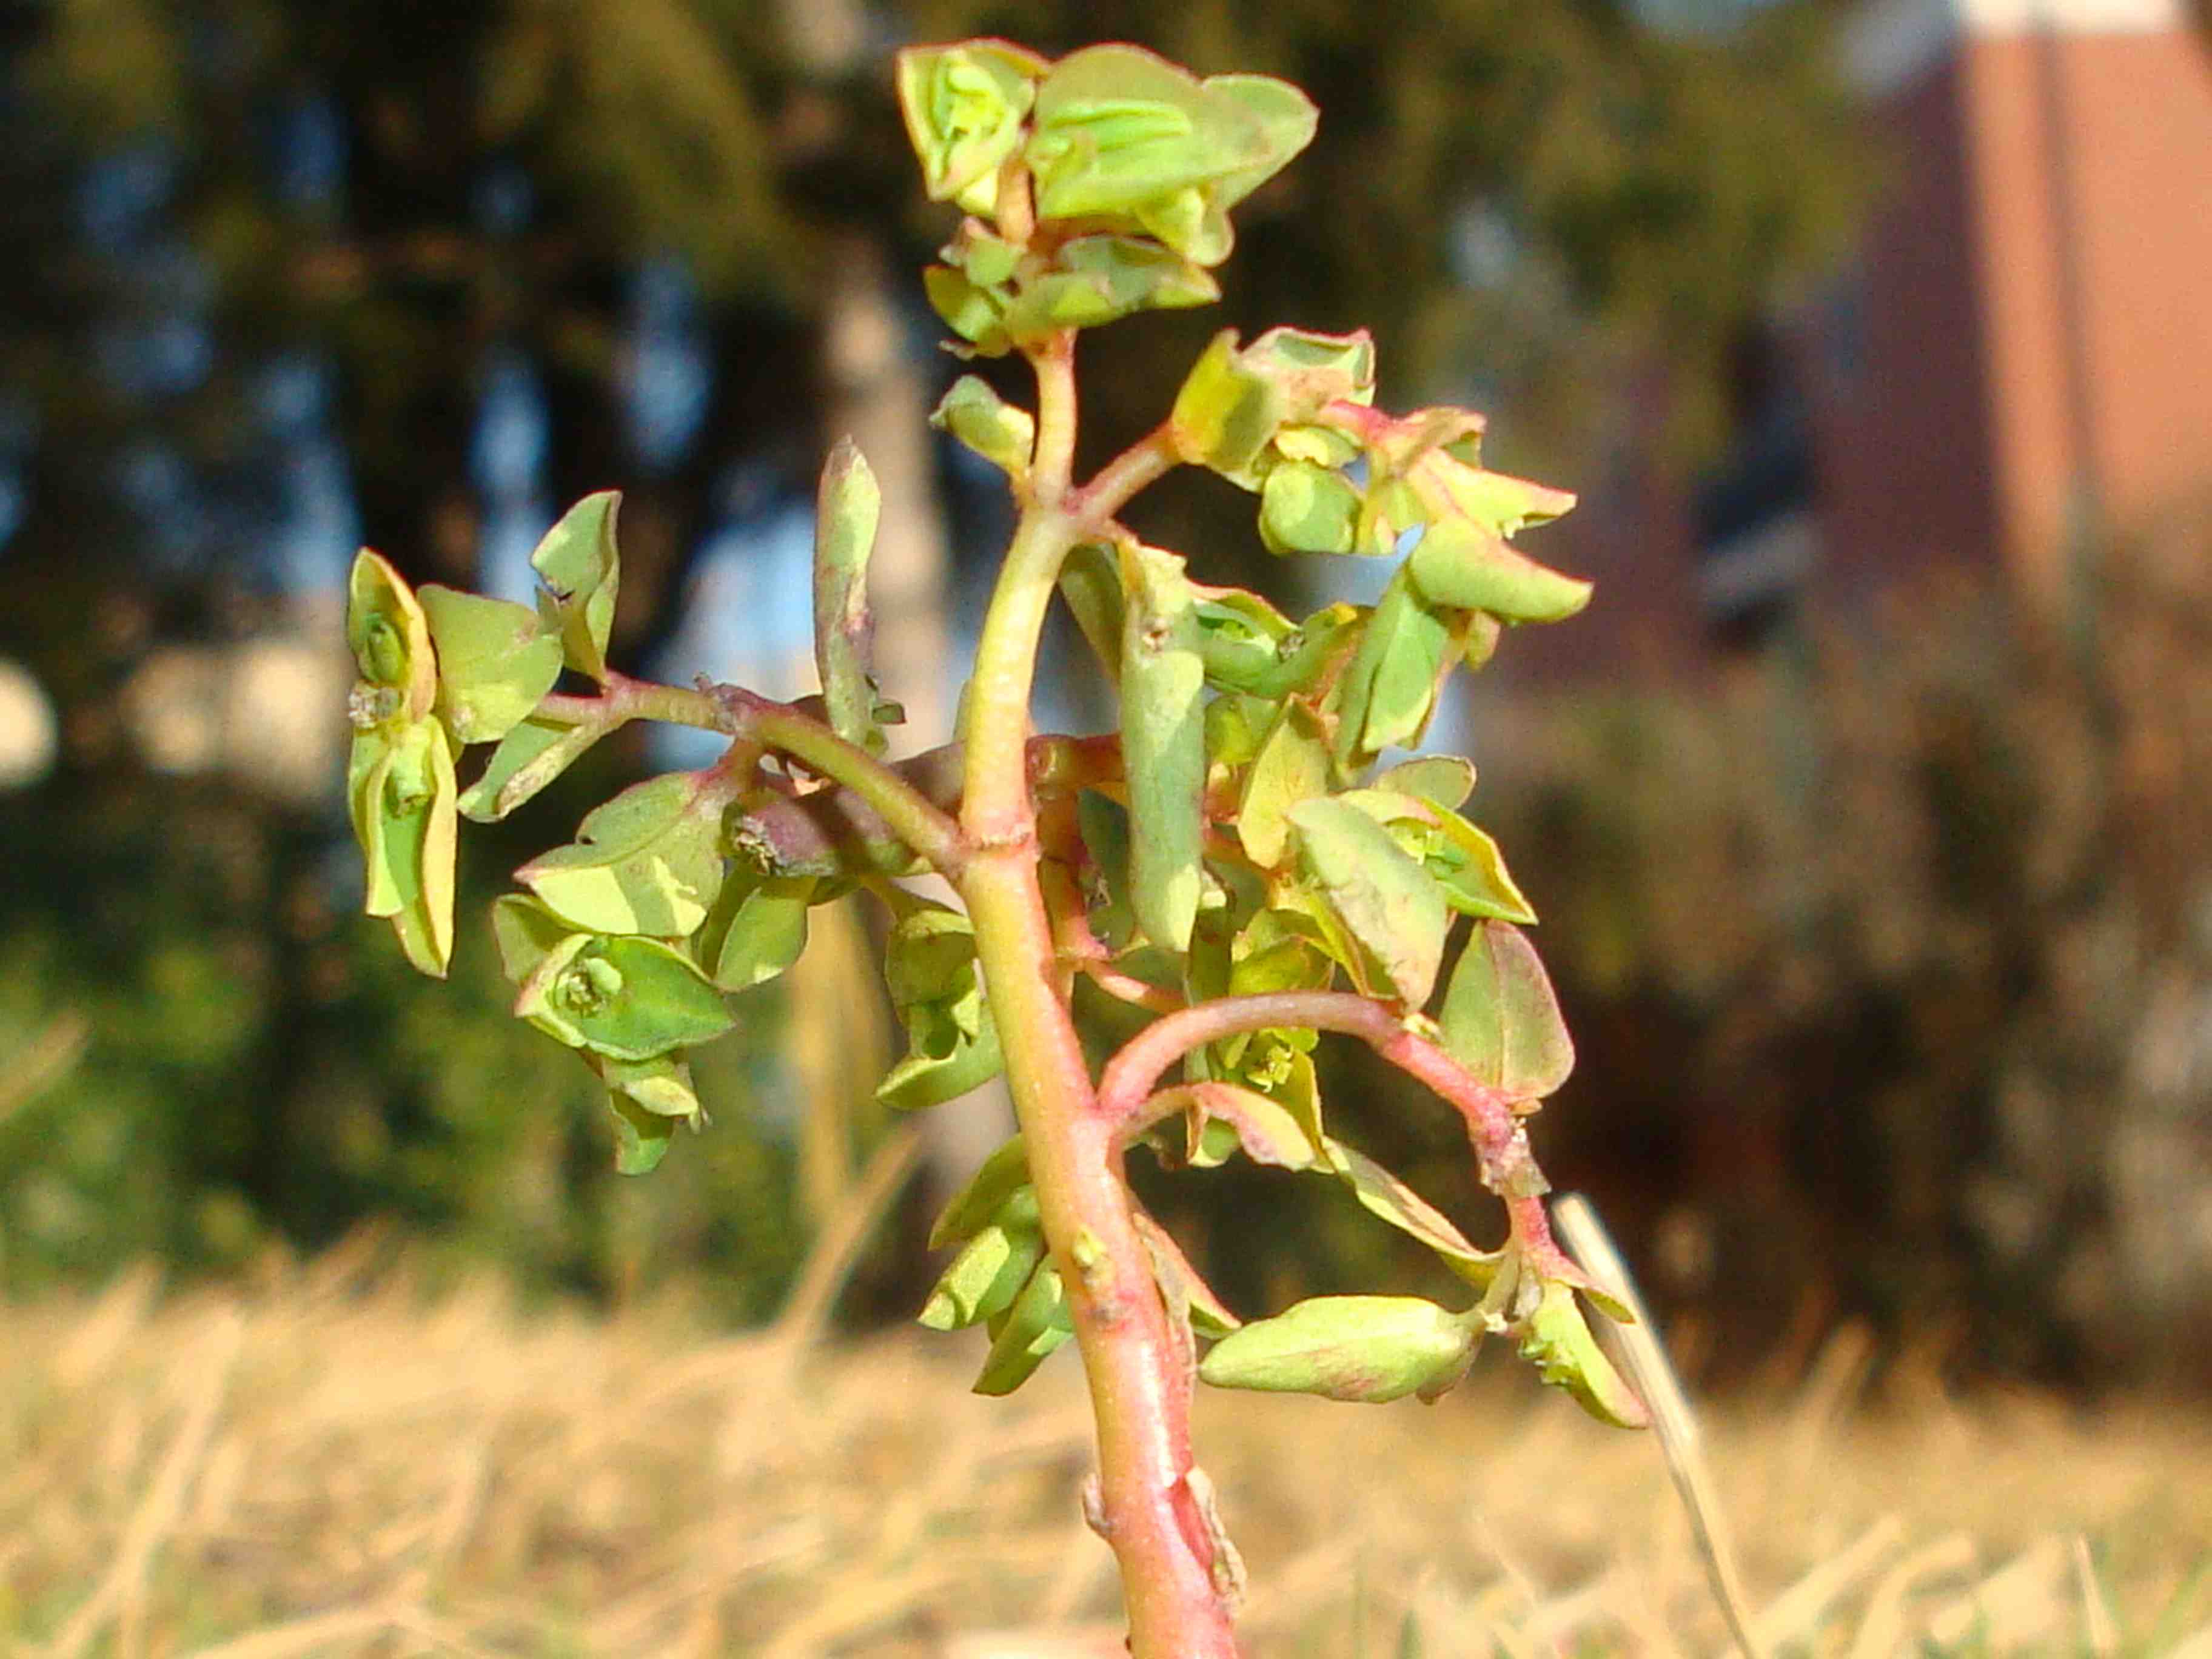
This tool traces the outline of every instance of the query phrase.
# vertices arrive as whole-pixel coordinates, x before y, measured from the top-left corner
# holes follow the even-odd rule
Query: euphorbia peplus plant
[[[638,783],[587,815],[574,842],[526,864],[492,918],[520,1015],[572,1048],[607,1085],[622,1170],[649,1170],[700,1109],[684,1056],[732,1024],[725,998],[781,973],[802,948],[809,907],[861,889],[889,911],[886,983],[910,1044],[878,1091],[894,1107],[922,1109],[1006,1072],[1022,1133],[991,1157],[937,1222],[932,1246],[958,1249],[921,1316],[937,1329],[982,1323],[992,1340],[976,1388],[1006,1394],[1073,1334],[1088,1371],[1100,1448],[1091,1518],[1119,1557],[1137,1656],[1229,1655],[1240,1570],[1187,1434],[1193,1382],[1372,1401],[1443,1394],[1496,1332],[1603,1419],[1629,1425],[1643,1413],[1594,1343],[1577,1294],[1624,1318],[1553,1242],[1522,1120],[1568,1073],[1572,1050],[1525,925],[1535,920],[1489,836],[1462,815],[1474,768],[1447,755],[1379,762],[1419,740],[1450,669],[1486,659],[1508,627],[1570,617],[1590,590],[1515,551],[1510,536],[1570,507],[1568,495],[1482,469],[1479,416],[1448,407],[1392,416],[1375,408],[1372,342],[1286,328],[1212,341],[1156,429],[1085,483],[1074,483],[1076,335],[1140,311],[1206,302],[1232,241],[1228,211],[1310,142],[1316,112],[1297,88],[1266,76],[1194,76],[1132,46],[1101,45],[1052,63],[1006,42],[980,40],[902,53],[897,90],[930,194],[966,214],[925,284],[966,356],[1022,355],[1036,370],[1034,411],[961,379],[935,422],[1006,473],[1020,515],[984,625],[954,745],[894,762],[884,729],[899,718],[870,676],[866,574],[879,503],[866,461],[841,443],[822,478],[815,594],[819,696],[785,705],[731,685],[653,685],[614,672],[605,656],[618,583],[614,496],[588,497],[550,532],[532,559],[544,586],[537,610],[431,586],[415,593],[372,552],[356,565],[349,629],[360,669],[349,805],[368,862],[368,910],[391,918],[416,965],[442,975],[451,953],[455,817],[501,818],[613,729],[638,718],[704,727],[729,739],[714,764]],[[1463,1310],[1396,1296],[1322,1297],[1247,1323],[1227,1310],[1124,1184],[1123,1156],[1137,1141],[1196,1166],[1244,1157],[1345,1182],[1370,1212],[1429,1246],[1470,1288]],[[1376,605],[1333,604],[1297,622],[1252,592],[1207,585],[1121,525],[1125,504],[1176,465],[1207,467],[1253,492],[1269,549],[1399,560]],[[1504,1203],[1507,1237],[1488,1251],[1325,1125],[1312,1054],[1322,1032],[1356,1036],[1463,1115],[1481,1179]],[[1119,690],[1118,735],[1032,736],[1029,703],[1041,628],[1058,592]],[[1076,977],[1157,1017],[1093,1075],[1070,1013]],[[934,870],[965,909],[908,893],[898,878]],[[497,745],[465,791],[453,757],[477,742]],[[1463,915],[1470,933],[1439,995],[1449,933]],[[564,669],[595,690],[557,690]]]

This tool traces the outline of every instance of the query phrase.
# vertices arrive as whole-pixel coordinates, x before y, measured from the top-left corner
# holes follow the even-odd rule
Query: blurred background
[[[483,915],[502,877],[623,781],[697,758],[678,743],[611,744],[514,821],[466,840],[462,943],[451,984],[416,980],[361,898],[343,805],[342,576],[364,542],[414,577],[521,594],[535,538],[579,495],[623,489],[623,667],[805,690],[812,475],[828,439],[855,431],[886,484],[884,669],[917,746],[938,739],[1006,521],[995,489],[922,423],[954,373],[915,277],[951,222],[921,201],[888,86],[902,42],[998,32],[1049,52],[1123,37],[1197,68],[1286,76],[1322,109],[1315,147],[1243,211],[1221,307],[1127,321],[1085,338],[1091,460],[1149,427],[1213,329],[1371,327],[1389,404],[1463,402],[1491,416],[1491,465],[1578,490],[1583,505],[1531,549],[1599,585],[1584,617],[1515,636],[1439,725],[1483,769],[1474,805],[1531,894],[1582,1058],[1538,1141],[1554,1181],[1595,1196],[1702,1381],[1799,1370],[1838,1328],[1868,1331],[1885,1364],[2081,1386],[2212,1383],[2212,69],[2203,19],[2173,0],[1627,0],[986,4],[926,0],[0,0],[0,1285],[13,1297],[93,1285],[149,1258],[185,1280],[252,1277],[377,1224],[429,1262],[607,1307],[680,1280],[729,1322],[769,1314],[886,1127],[867,1098],[889,1042],[857,922],[835,925],[700,1067],[715,1124],[644,1182],[618,1179],[591,1081],[564,1052],[512,1021]],[[1358,1215],[1256,1170],[1140,1177],[1237,1305],[1419,1277]],[[1245,498],[1215,479],[1176,477],[1132,515],[1203,574],[1308,605],[1380,575],[1266,560]],[[1346,1058],[1328,1085],[1346,1123],[1457,1214],[1481,1214],[1450,1125]],[[914,1194],[845,1302],[858,1325],[915,1307],[927,1197]],[[1083,730],[1103,713],[1076,676],[1047,684],[1040,718]]]

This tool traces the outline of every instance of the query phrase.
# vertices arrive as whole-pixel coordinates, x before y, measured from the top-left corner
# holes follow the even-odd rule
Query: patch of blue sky
[[[747,516],[726,518],[702,547],[685,590],[677,628],[649,670],[656,678],[683,685],[702,672],[719,683],[740,684],[770,697],[788,701],[815,690],[811,638],[813,514],[811,504],[793,495]],[[711,763],[726,744],[712,733],[658,726],[650,741],[655,766],[694,769]]]
[[[648,471],[665,472],[678,465],[690,452],[708,411],[713,394],[713,366],[694,283],[684,264],[671,254],[647,259],[633,276],[630,295],[630,342],[622,393],[628,438],[636,461]]]

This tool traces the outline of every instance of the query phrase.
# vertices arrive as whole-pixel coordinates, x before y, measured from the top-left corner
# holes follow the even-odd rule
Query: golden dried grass
[[[128,1276],[99,1296],[0,1310],[0,1632],[23,1652],[276,1658],[353,1654],[933,1656],[934,1659],[1068,1659],[1119,1652],[1109,1559],[1079,1518],[1089,1427],[1076,1364],[1060,1358],[1010,1403],[968,1395],[969,1345],[917,1333],[856,1342],[817,1340],[813,1309],[769,1332],[717,1334],[674,1303],[611,1318],[516,1305],[489,1280],[433,1292],[366,1246],[249,1291],[161,1295],[152,1274]],[[1848,1349],[1786,1397],[1715,1414],[1705,1431],[1716,1485],[1737,1533],[1759,1638],[1776,1652],[2171,1653],[2212,1647],[2212,1423],[2139,1405],[2094,1413],[2009,1395],[1869,1414],[1850,1404],[1863,1369]],[[1300,1400],[1206,1395],[1199,1439],[1253,1571],[1246,1623],[1255,1655],[1719,1654],[1728,1647],[1692,1534],[1653,1440],[1595,1426],[1498,1358],[1443,1405],[1364,1409]]]

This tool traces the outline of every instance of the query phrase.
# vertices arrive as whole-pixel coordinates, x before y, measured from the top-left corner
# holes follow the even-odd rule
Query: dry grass
[[[1108,1558],[1078,1517],[1089,1434],[1076,1364],[1060,1358],[1011,1403],[968,1395],[969,1346],[922,1335],[823,1346],[809,1310],[774,1333],[716,1336],[673,1306],[600,1322],[568,1310],[523,1313],[487,1283],[434,1296],[356,1251],[250,1294],[161,1296],[151,1275],[127,1278],[95,1299],[0,1309],[0,1633],[26,1652],[76,1655],[709,1654],[921,1656],[989,1659],[1118,1652]],[[1851,1413],[1857,1352],[1848,1346],[1769,1409],[1717,1414],[1707,1440],[1764,1639],[1779,1652],[2212,1652],[2212,1424],[2142,1408],[2088,1416],[2027,1398],[1940,1401],[1886,1418]],[[1655,1443],[1595,1426],[1492,1358],[1476,1385],[1431,1410],[1212,1395],[1201,1401],[1200,1443],[1253,1570],[1248,1623],[1255,1655],[1722,1653],[1727,1639]]]

